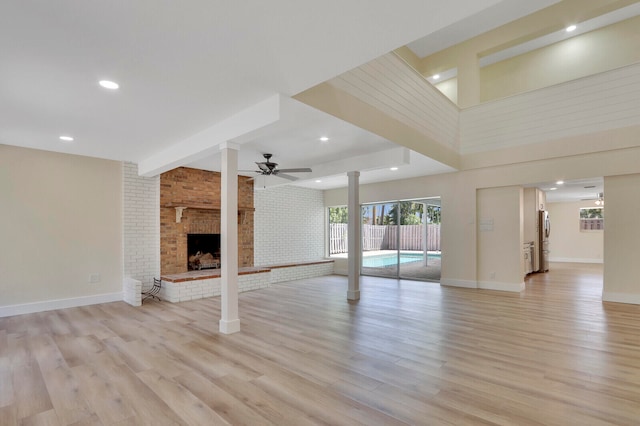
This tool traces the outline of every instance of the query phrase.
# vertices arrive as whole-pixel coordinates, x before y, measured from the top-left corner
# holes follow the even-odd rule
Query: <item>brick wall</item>
[[[255,192],[255,265],[267,265],[317,260],[324,257],[324,249],[325,211],[322,191],[292,186],[281,186]]]
[[[175,283],[167,281],[163,281],[161,290],[159,295],[161,299],[174,303],[211,297],[221,296],[221,278],[210,278],[208,279],[198,280]],[[238,278],[238,292],[243,292],[266,288],[270,287],[271,272],[260,272],[260,273],[241,275]]]
[[[220,234],[220,201],[221,179],[220,173],[181,167],[162,174],[160,178],[160,244],[161,274],[183,273],[187,271],[187,233]],[[238,183],[238,204],[240,211],[238,218],[239,267],[253,266],[254,251],[253,181],[241,176]],[[176,206],[186,206],[180,223],[176,223]]]
[[[150,287],[153,282],[153,277],[160,277],[159,235],[159,177],[139,177],[137,165],[126,161],[123,165],[123,258],[124,278],[130,277],[141,282],[144,289]]]

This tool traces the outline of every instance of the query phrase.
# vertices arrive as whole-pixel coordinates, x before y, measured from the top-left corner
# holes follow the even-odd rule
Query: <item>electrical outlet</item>
[[[90,275],[89,283],[98,283],[101,281],[101,277],[99,273],[94,273]]]
[[[495,279],[496,277],[496,272],[491,272],[490,277],[491,279]]]

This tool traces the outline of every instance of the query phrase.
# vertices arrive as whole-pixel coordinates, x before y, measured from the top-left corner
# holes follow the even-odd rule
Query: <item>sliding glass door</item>
[[[361,274],[368,275],[396,278],[398,275],[398,252],[396,248],[396,243],[395,226],[389,223],[393,211],[397,210],[399,204],[395,203],[379,203],[379,204],[362,205],[362,263]]]
[[[362,274],[385,277],[432,281],[440,281],[440,198],[408,200],[387,203],[362,205]]]
[[[439,222],[440,210],[439,199],[400,202],[400,231],[398,248],[400,252],[399,278],[433,281],[440,281],[440,226]]]

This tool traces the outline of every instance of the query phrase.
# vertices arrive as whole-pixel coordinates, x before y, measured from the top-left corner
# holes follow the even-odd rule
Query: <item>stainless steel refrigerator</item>
[[[539,243],[538,245],[539,249],[539,272],[545,272],[549,270],[549,246],[550,224],[550,220],[548,211],[540,210],[538,219]]]

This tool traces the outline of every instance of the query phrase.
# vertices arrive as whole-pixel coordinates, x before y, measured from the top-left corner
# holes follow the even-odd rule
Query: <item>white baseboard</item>
[[[445,278],[441,278],[440,282],[441,286],[446,286],[466,288],[477,288],[477,281]]]
[[[550,262],[571,263],[591,263],[602,264],[604,259],[600,258],[574,258],[554,257],[550,257],[549,260]]]
[[[604,292],[603,291],[602,300],[608,302],[612,302],[632,304],[636,304],[640,305],[640,294],[634,293],[631,294],[629,293]]]
[[[525,287],[525,282],[517,283],[510,283],[487,281],[478,281],[478,289],[493,290],[504,291],[517,292],[521,292]]]
[[[123,292],[111,293],[65,299],[50,300],[17,305],[4,306],[0,307],[0,317],[5,317],[46,311],[60,309],[119,301],[123,301]]]

